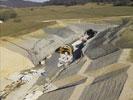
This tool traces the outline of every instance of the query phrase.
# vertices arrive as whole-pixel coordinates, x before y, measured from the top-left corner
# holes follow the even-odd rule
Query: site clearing
[[[105,5],[99,6],[95,4],[85,4],[87,5],[66,7],[62,6],[51,6],[36,8],[32,8],[33,10],[31,12],[31,8],[15,8],[15,11],[20,15],[16,18],[23,20],[18,23],[14,22],[15,19],[11,19],[6,22],[0,24],[2,29],[1,33],[0,42],[0,55],[2,59],[0,59],[0,82],[0,99],[5,100],[73,100],[133,100],[133,80],[132,76],[133,68],[132,59],[133,37],[132,30],[133,26],[132,7],[112,7],[112,5]]]

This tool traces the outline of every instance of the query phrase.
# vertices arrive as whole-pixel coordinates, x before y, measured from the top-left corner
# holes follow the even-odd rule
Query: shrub
[[[128,4],[129,6],[133,6],[133,1]]]
[[[17,17],[17,13],[13,10],[9,9],[11,10],[8,9],[8,10],[1,11],[0,14],[0,20],[5,21],[12,18],[16,18]]]
[[[30,8],[31,11],[34,11],[34,8]]]
[[[130,3],[127,1],[117,1],[112,4],[115,6],[126,6]]]

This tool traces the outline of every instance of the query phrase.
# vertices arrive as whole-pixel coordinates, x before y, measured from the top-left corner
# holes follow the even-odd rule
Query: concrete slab
[[[54,100],[52,99],[57,100],[67,100],[71,97],[70,96],[72,93],[75,87],[68,87],[70,88],[61,89],[53,92],[47,93],[49,94],[44,94],[37,99],[39,100]]]
[[[96,59],[103,56],[107,55],[121,49],[118,48],[120,47],[117,47],[114,43],[116,37],[116,39],[118,38],[117,35],[124,27],[125,24],[123,24],[118,26],[107,28],[103,31],[99,32],[94,38],[94,39],[87,44],[87,47],[85,53],[90,59]]]
[[[52,84],[58,88],[59,90],[59,88],[63,88],[77,85],[83,83],[84,83],[87,78],[87,77],[79,75],[72,75],[74,76],[64,78],[64,79],[59,80],[52,83]]]
[[[103,76],[106,74],[112,73],[110,72],[115,72],[123,70],[127,70],[130,66],[130,64],[126,63],[127,64],[123,63],[116,63],[109,65],[106,67],[104,67],[100,69],[98,69],[94,71],[95,70],[86,72],[86,75],[89,76],[97,77],[102,75]],[[106,75],[106,76],[107,76],[108,75]]]
[[[128,72],[128,77],[123,89],[121,94],[119,100],[132,100],[133,98],[133,64],[130,65],[132,66],[128,69],[127,74]]]
[[[123,86],[127,78],[127,76],[126,72],[121,72],[123,73],[117,73],[117,75],[115,75],[109,78],[106,78],[106,79],[95,83],[87,86],[86,85],[85,89],[80,97],[81,98],[77,100],[118,100],[120,94],[123,88]]]
[[[122,52],[121,50],[114,52],[102,57],[98,58],[94,60],[92,60],[92,61],[88,67],[86,71],[99,69],[100,68],[105,67],[109,65],[117,62],[120,57],[120,56]]]
[[[87,79],[84,83],[77,86],[76,87],[73,92],[70,98],[68,99],[71,100],[78,100],[82,94],[82,93],[84,90],[86,86],[87,85],[91,84],[93,82],[94,78],[94,77],[87,76],[86,75]],[[87,58],[85,59],[87,59],[83,66],[82,67],[77,74],[82,75],[84,75],[85,71],[86,71],[88,66],[91,62],[91,60]]]

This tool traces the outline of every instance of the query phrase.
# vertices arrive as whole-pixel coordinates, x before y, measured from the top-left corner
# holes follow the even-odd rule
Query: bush
[[[12,18],[16,18],[17,17],[17,13],[13,10],[5,10],[1,12],[0,13],[0,20],[5,21]]]
[[[31,11],[34,11],[34,8],[30,8]]]
[[[117,1],[112,4],[115,6],[126,6],[130,3],[127,1]]]
[[[129,6],[133,6],[133,1],[128,4]]]

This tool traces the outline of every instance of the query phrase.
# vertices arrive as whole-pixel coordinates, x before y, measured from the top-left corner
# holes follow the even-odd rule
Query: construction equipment
[[[57,60],[59,60],[58,65],[58,67],[60,67],[64,65],[66,66],[66,65],[70,64],[73,60],[73,55],[69,55],[66,51],[65,54],[60,54],[60,58]]]
[[[70,55],[73,55],[73,51],[74,52],[76,47],[81,44],[84,43],[89,39],[94,37],[97,32],[97,31],[92,30],[94,29],[90,29],[86,31],[82,37],[80,37],[80,39],[71,44],[65,44],[65,45],[60,47],[55,50],[55,52],[63,54],[66,52]]]
[[[68,44],[65,45],[56,49],[55,52],[63,54],[66,52],[70,55],[74,54],[73,53],[73,46],[72,46]]]
[[[98,31],[95,31],[91,29],[90,29],[86,31],[83,36],[82,36],[76,41],[70,45],[67,44],[63,46],[56,49],[55,52],[60,53],[60,56],[59,61],[57,65],[59,66],[57,67],[61,67],[67,65],[76,60],[80,58],[81,58],[83,53],[82,52],[83,47],[84,49],[85,43],[86,43],[88,39],[93,38],[97,32]]]

